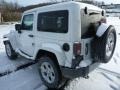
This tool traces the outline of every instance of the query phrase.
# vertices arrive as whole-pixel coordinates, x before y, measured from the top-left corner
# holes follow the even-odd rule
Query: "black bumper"
[[[64,77],[71,79],[79,77],[85,77],[89,72],[89,67],[82,68],[78,69],[74,69],[63,67],[61,67],[62,73]]]
[[[65,67],[61,67],[61,70],[64,77],[71,79],[79,77],[84,77],[88,75],[89,73],[90,72],[94,70],[94,69],[98,67],[99,63],[95,63],[91,65],[90,66],[77,69],[74,69]]]

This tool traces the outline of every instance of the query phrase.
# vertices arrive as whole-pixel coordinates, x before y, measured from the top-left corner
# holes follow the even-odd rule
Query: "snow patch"
[[[81,61],[81,62],[79,66],[81,67],[85,67],[89,66],[92,62],[92,60],[85,60]]]

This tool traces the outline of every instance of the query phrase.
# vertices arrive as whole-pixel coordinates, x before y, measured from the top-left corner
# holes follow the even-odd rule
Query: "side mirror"
[[[18,33],[21,33],[21,24],[16,24],[15,27],[16,31],[18,31]]]

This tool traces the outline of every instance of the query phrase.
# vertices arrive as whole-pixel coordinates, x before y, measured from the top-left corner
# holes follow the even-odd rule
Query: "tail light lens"
[[[81,43],[79,42],[75,42],[73,46],[73,53],[76,57],[76,55],[80,55],[81,53]]]

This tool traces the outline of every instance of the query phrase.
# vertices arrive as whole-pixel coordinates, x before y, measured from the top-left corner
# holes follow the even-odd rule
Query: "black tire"
[[[54,88],[59,88],[59,86],[62,80],[61,75],[62,76],[59,67],[57,66],[57,64],[55,64],[55,62],[53,62],[53,60],[50,58],[45,56],[45,57],[40,58],[38,67],[40,68],[38,70],[39,70],[39,73],[43,82],[48,88],[53,88],[54,89]],[[50,81],[45,79],[45,76],[44,75],[46,75],[47,78],[48,73],[47,72],[48,71],[48,68],[52,68],[54,70],[54,72],[49,72],[49,75],[50,75],[50,73],[55,77],[54,80],[51,83],[49,82]],[[43,73],[42,73],[44,71],[42,69],[44,67],[44,69],[46,69],[47,71],[45,71],[43,76]],[[48,64],[48,66],[44,66],[46,62]],[[50,79],[51,77],[48,78]],[[50,66],[49,66],[50,65]],[[47,74],[47,75],[46,75]]]
[[[92,50],[92,55],[94,59],[95,62],[108,63],[113,55],[115,49],[116,43],[116,32],[113,26],[109,26],[109,27],[105,33],[104,33],[102,37],[97,37],[97,36],[93,39],[92,44],[92,49],[91,52]],[[115,44],[111,47],[111,43],[109,48],[109,49],[112,48],[111,50],[111,54],[110,52],[108,56],[108,53],[106,52],[108,52],[106,48],[107,48],[108,43],[108,39],[110,36],[111,35],[112,35],[114,39],[113,41],[115,41],[113,43]],[[112,41],[110,41],[111,42],[112,44]]]
[[[18,56],[17,53],[13,49],[11,45],[10,42],[7,42],[5,43],[5,50],[6,50],[6,53],[9,59],[14,60],[17,59]],[[8,51],[8,49],[10,50]],[[10,52],[10,53],[9,53]]]

